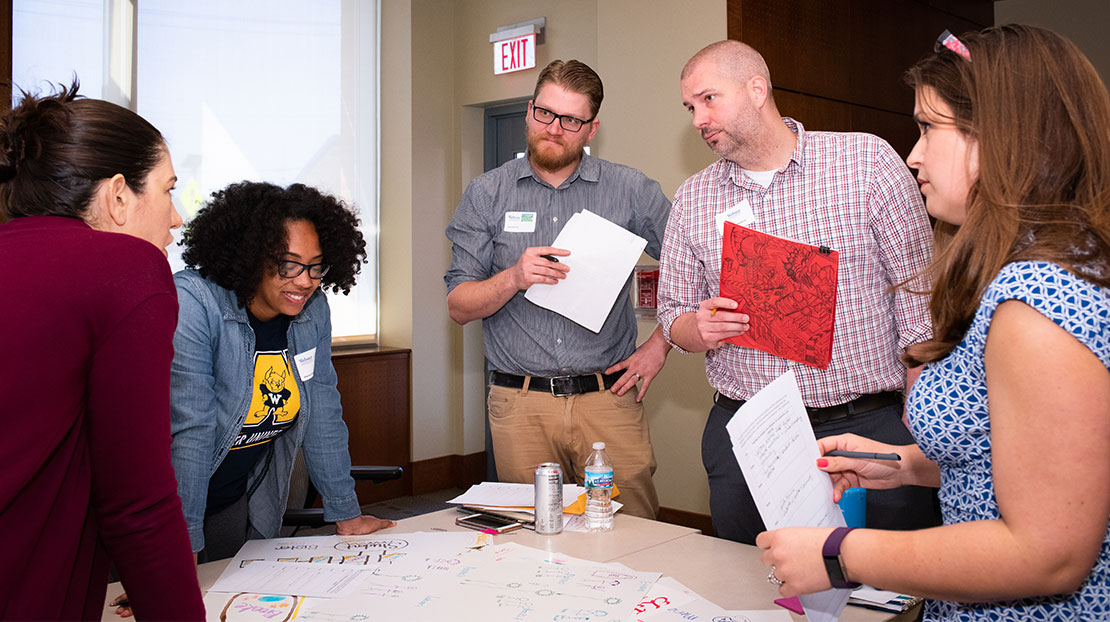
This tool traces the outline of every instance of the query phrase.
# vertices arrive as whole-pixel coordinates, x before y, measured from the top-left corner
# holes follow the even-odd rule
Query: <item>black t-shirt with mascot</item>
[[[290,321],[290,316],[279,315],[272,320],[264,322],[255,318],[248,310],[248,319],[256,337],[252,394],[248,414],[240,431],[224,459],[210,479],[207,500],[206,517],[231,505],[246,493],[248,477],[255,463],[261,459],[269,460],[274,439],[293,426],[300,409],[300,396],[289,360],[287,333]]]

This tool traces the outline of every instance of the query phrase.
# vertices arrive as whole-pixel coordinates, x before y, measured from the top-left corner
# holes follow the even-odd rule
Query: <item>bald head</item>
[[[680,79],[685,79],[695,68],[705,64],[711,64],[722,77],[737,83],[745,83],[753,77],[758,76],[765,80],[770,91],[771,82],[768,68],[762,56],[752,47],[739,41],[731,40],[724,40],[709,45],[698,52],[686,63],[681,73]]]

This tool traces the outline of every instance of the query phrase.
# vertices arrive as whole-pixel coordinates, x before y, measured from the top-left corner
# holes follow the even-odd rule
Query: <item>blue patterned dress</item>
[[[941,473],[939,496],[945,524],[1000,518],[992,475],[992,456],[990,444],[990,422],[983,352],[991,319],[999,303],[1012,299],[1024,302],[1061,326],[1098,356],[1110,369],[1110,291],[1082,280],[1056,264],[1045,262],[1019,262],[1006,265],[987,288],[971,326],[961,343],[944,359],[926,366],[907,400],[911,430],[925,456],[939,464]],[[1081,589],[1071,594],[997,603],[962,603],[927,600],[925,620],[1110,620],[1110,528],[1094,567]]]

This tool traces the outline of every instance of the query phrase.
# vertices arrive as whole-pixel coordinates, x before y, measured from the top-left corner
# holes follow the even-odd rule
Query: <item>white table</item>
[[[737,610],[778,608],[772,603],[778,596],[776,589],[766,581],[767,571],[759,560],[759,550],[755,547],[702,535],[697,530],[661,522],[648,520],[617,513],[613,531],[602,533],[584,533],[566,532],[551,536],[539,535],[523,529],[496,536],[498,542],[507,541],[598,562],[619,562],[636,570],[660,572],[676,579],[705,598],[726,609]],[[469,531],[453,523],[459,512],[449,509],[401,520],[396,527],[378,533],[408,533],[420,531]],[[886,613],[848,606],[840,619],[846,622],[877,622],[885,620],[911,620],[915,617],[909,614],[893,617]],[[198,577],[201,589],[206,590],[216,581],[227,565],[228,559],[199,565]],[[106,605],[123,590],[118,582],[108,586],[102,620],[120,622],[113,608]],[[795,620],[806,620],[803,616],[791,614]]]

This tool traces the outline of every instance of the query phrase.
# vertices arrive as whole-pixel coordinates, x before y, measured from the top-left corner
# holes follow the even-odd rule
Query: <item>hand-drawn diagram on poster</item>
[[[204,601],[211,620],[287,618],[290,603],[296,607],[291,619],[316,622],[358,622],[366,620],[401,620],[415,622],[467,619],[522,622],[565,621],[603,619],[607,622],[631,622],[636,605],[659,577],[659,573],[633,571],[615,564],[601,564],[511,543],[486,547],[480,550],[470,547],[443,548],[437,553],[395,555],[374,567],[358,566],[364,576],[351,594],[338,598],[305,597],[296,602],[284,597],[267,606],[267,597],[246,593],[209,593]],[[395,534],[391,540],[406,540],[411,550],[424,547],[424,537],[447,535],[475,537],[475,534],[420,534]],[[300,564],[307,568],[321,562],[319,541]],[[255,554],[274,550],[273,541],[259,541],[253,548]],[[249,566],[257,562],[242,560]]]
[[[487,534],[464,532],[422,533],[356,536],[323,536],[248,540],[228,565],[221,578],[228,576],[238,569],[256,561],[321,564],[338,564],[376,567],[382,564],[389,564],[409,556],[421,557],[441,554],[446,551],[452,553],[492,543]],[[220,584],[218,580],[213,589]]]
[[[831,359],[836,304],[838,251],[796,242],[726,222],[722,248],[720,296],[739,302],[738,310],[750,316],[750,329],[742,335],[728,339],[727,343],[752,348],[823,369],[827,368]]]

